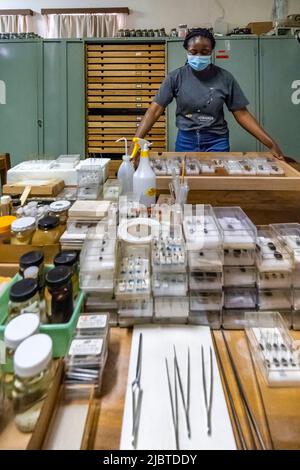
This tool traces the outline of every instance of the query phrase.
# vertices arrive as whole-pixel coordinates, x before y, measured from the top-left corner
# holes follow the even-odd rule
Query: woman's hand
[[[285,159],[283,153],[279,147],[275,142],[272,147],[271,146],[270,151],[274,157],[278,159],[278,160],[285,161]]]

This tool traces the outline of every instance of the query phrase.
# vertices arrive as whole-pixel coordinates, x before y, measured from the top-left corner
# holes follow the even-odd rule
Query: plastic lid
[[[56,212],[62,212],[67,210],[70,208],[71,204],[69,201],[63,200],[58,200],[60,201],[56,201],[50,204],[50,210]]]
[[[20,267],[24,269],[29,268],[27,267],[35,266],[39,267],[40,265],[44,260],[44,255],[42,251],[31,251],[27,253],[26,253],[20,257]]]
[[[14,356],[14,370],[16,375],[24,378],[33,377],[46,369],[52,358],[52,340],[47,334],[36,334],[24,340],[18,347]]]
[[[42,218],[41,218],[38,223],[38,227],[42,230],[52,229],[58,226],[59,224],[59,220],[57,217],[53,216],[46,216]]]
[[[16,219],[16,217],[12,216],[1,216],[0,219],[0,233],[4,233],[10,230],[11,226],[11,225]]]
[[[19,281],[12,285],[10,292],[10,300],[14,302],[22,302],[28,300],[34,296],[37,292],[38,290],[38,286],[37,282],[33,279],[24,279]]]
[[[79,256],[79,252],[73,251],[62,251],[55,256],[54,261],[53,261],[55,266],[73,266],[77,261],[78,263]]]
[[[20,315],[9,322],[5,328],[4,335],[5,345],[9,348],[15,350],[19,345],[23,341],[27,338],[37,333],[40,325],[39,315],[27,313]]]
[[[20,232],[25,231],[28,229],[33,228],[35,227],[36,221],[34,217],[21,217],[23,218],[16,219],[11,225],[11,227],[12,231],[16,232]]]
[[[24,279],[28,279],[29,278],[34,279],[38,279],[39,269],[37,266],[30,266],[24,270]]]
[[[56,288],[60,287],[64,285],[69,282],[72,276],[72,273],[69,267],[65,266],[57,266],[49,271],[46,276],[46,282],[47,286],[54,288]]]
[[[4,195],[6,196],[2,196],[0,200],[1,202],[1,204],[7,204],[11,202],[11,197],[8,195]]]

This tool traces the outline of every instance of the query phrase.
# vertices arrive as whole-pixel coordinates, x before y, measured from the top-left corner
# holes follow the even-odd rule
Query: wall
[[[217,0],[170,0],[89,0],[85,2],[81,0],[19,0],[7,1],[5,0],[0,2],[0,9],[29,8],[38,13],[41,8],[61,8],[84,7],[106,7],[125,6],[130,8],[131,13],[128,19],[128,27],[139,27],[144,28],[165,26],[167,31],[183,22],[192,27],[202,25],[213,25],[215,21],[221,14],[221,9],[218,5]],[[219,0],[226,10],[225,21],[229,23],[231,27],[238,26],[245,26],[251,21],[265,21],[271,19],[271,15],[273,0]],[[289,0],[289,13],[300,13],[300,0]],[[38,17],[39,31],[41,32],[42,23]]]

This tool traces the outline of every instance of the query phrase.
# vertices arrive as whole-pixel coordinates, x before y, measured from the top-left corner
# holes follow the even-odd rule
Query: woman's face
[[[200,55],[207,56],[212,54],[212,45],[210,39],[202,37],[195,37],[190,40],[188,45],[187,52],[188,54],[193,55]]]

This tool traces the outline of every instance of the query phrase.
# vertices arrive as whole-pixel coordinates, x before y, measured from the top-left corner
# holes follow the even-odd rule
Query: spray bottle
[[[134,195],[138,200],[139,202],[147,207],[149,207],[156,202],[156,176],[150,164],[149,159],[149,148],[152,144],[146,140],[135,137],[133,138],[134,146],[133,152],[131,158],[135,157],[137,153],[139,148],[141,149],[140,162],[138,167],[134,174],[133,181],[133,191]]]
[[[123,156],[123,161],[118,171],[117,178],[121,185],[121,194],[127,196],[133,193],[133,178],[135,170],[130,160],[130,155],[128,155],[128,148],[127,139],[123,137],[117,140],[117,142],[124,140],[125,144],[125,153]]]

